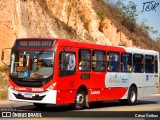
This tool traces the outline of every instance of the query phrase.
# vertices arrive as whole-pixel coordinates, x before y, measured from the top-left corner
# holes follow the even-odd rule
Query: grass
[[[0,72],[3,73],[8,73],[9,68],[6,66],[0,66]]]
[[[8,87],[8,81],[7,77],[9,68],[4,66],[0,66],[0,100],[6,100],[8,95],[8,89],[7,91]]]
[[[68,1],[70,4],[72,0],[68,0]]]
[[[101,9],[98,9],[97,13],[101,21],[103,21],[105,17],[105,10],[103,8],[99,8]]]
[[[6,100],[8,96],[8,90],[2,90],[4,91],[0,91],[0,100]]]
[[[70,15],[71,11],[71,7],[69,5],[68,10],[68,15]]]

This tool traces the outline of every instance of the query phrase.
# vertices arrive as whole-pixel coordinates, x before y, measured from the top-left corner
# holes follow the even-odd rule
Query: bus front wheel
[[[135,105],[137,102],[137,89],[136,88],[132,86],[129,90],[128,95],[127,103],[130,105]]]
[[[83,90],[79,90],[76,94],[75,101],[74,105],[73,103],[74,109],[75,109],[79,110],[84,108],[86,105],[86,94]]]

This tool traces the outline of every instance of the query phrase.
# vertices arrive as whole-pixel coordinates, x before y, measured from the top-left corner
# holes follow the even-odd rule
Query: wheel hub
[[[84,96],[82,94],[78,94],[77,97],[76,101],[77,101],[78,104],[82,104],[84,100]]]
[[[132,91],[130,96],[131,102],[134,102],[136,98],[136,93],[133,91]]]

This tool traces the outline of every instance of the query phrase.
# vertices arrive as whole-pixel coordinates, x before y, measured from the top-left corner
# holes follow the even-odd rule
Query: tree
[[[130,31],[134,31],[135,26],[136,22],[136,17],[138,16],[137,11],[136,5],[137,6],[133,1],[129,1],[129,2],[126,6],[123,2],[122,5],[122,6],[120,10],[121,10],[121,15],[122,13],[121,17],[122,15],[122,24],[127,27]]]
[[[151,32],[153,29],[154,28],[147,25],[146,24],[147,20],[146,19],[142,19],[144,20],[142,21],[140,27],[144,33],[146,33],[148,36],[149,32]]]

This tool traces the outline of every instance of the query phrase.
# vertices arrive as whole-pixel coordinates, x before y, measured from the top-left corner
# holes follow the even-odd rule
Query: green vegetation
[[[82,19],[83,23],[84,23],[84,27],[88,30],[89,21],[86,19]]]
[[[68,10],[68,15],[70,15],[71,11],[71,7],[69,5]]]
[[[122,42],[118,45],[121,46],[126,46],[128,44],[126,42]]]
[[[131,1],[129,1],[128,5],[125,5],[122,3],[121,2],[122,6],[123,7],[119,8],[119,13],[121,17],[121,19],[120,17],[121,21],[122,25],[123,25],[129,29],[130,31],[134,31],[136,22],[136,16],[138,16],[135,3]]]
[[[1,91],[0,92],[0,100],[6,100],[8,96],[8,92],[6,88],[5,90]]]
[[[133,1],[130,1],[126,4],[123,3],[123,0],[115,0],[114,3],[111,0],[93,0],[93,8],[96,12],[99,17],[102,21],[106,17],[111,20],[112,23],[116,26],[117,30],[119,30],[126,34],[129,39],[132,40],[133,45],[144,49],[148,49],[155,50],[160,52],[160,48],[158,43],[157,45],[157,41],[151,39],[149,35],[149,32],[154,29],[153,28],[147,25],[145,19],[141,24],[137,24],[136,21],[138,15],[136,6],[137,7]],[[103,25],[100,24],[99,30],[101,31],[103,26]],[[122,43],[120,43],[120,45],[124,45],[126,46],[128,44]],[[105,1],[105,3],[103,2]]]
[[[9,68],[6,66],[0,66],[0,72],[4,73],[8,73]]]
[[[101,9],[98,9],[97,13],[101,21],[104,20],[105,16],[105,10],[103,8],[99,8]]]
[[[118,22],[129,30],[129,31],[134,32],[136,28],[136,17],[138,16],[137,11],[136,5],[137,6],[133,1],[128,1],[130,2],[126,5],[124,4],[122,0],[118,0],[114,3],[107,3],[107,5],[109,9],[109,10],[115,19],[119,21],[116,22]]]
[[[8,86],[8,78],[7,80],[8,76],[7,78],[8,73],[8,69],[9,71],[8,67],[6,67],[0,66],[0,100],[4,100],[7,99],[7,95],[8,91],[7,92]]]
[[[68,0],[68,1],[70,4],[72,0]]]
[[[153,28],[149,26],[146,25],[147,20],[146,19],[142,19],[144,20],[142,21],[140,27],[144,33],[148,34],[149,36],[149,33]]]

